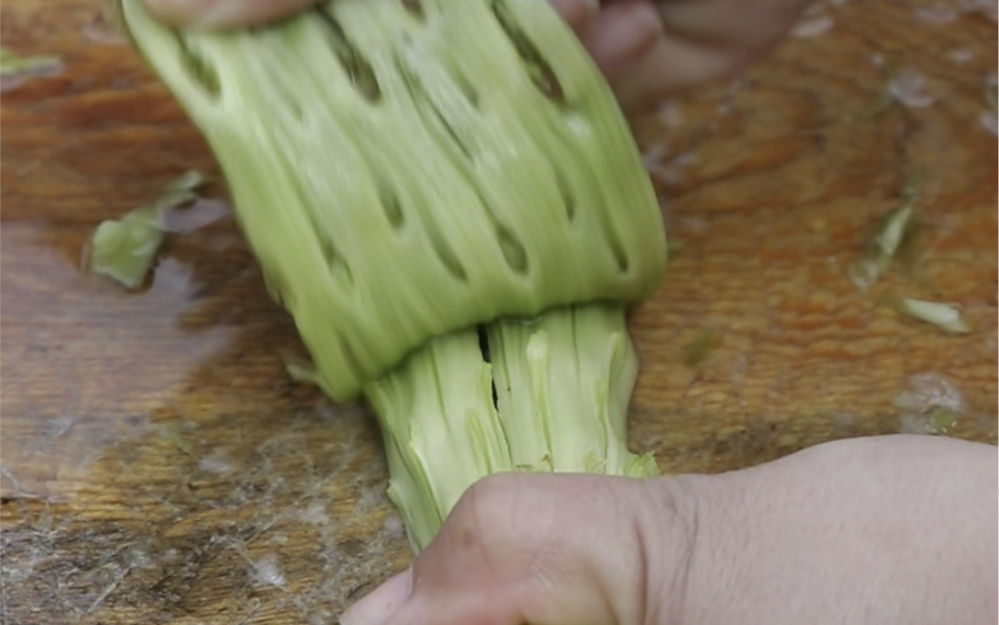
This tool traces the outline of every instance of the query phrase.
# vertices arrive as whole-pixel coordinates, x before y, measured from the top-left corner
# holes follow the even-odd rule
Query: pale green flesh
[[[955,304],[912,299],[902,299],[897,306],[899,312],[934,325],[948,332],[961,334],[970,332],[971,328],[964,322],[959,308]]]
[[[606,83],[573,34],[545,2],[529,0],[423,0],[420,18],[400,0],[336,0],[274,27],[250,32],[178,34],[150,18],[139,0],[123,0],[124,19],[138,46],[208,138],[229,181],[240,222],[275,292],[292,314],[314,358],[321,386],[336,400],[348,400],[431,338],[503,317],[534,317],[550,307],[597,300],[635,302],[649,295],[659,284],[666,261],[664,229],[657,202],[628,127]],[[520,57],[515,39],[523,50],[534,46],[557,78],[556,97],[538,85],[540,69]],[[511,38],[496,13],[524,32]]]
[[[643,477],[656,476],[658,467],[651,455],[635,455],[627,449],[627,408],[639,365],[627,332],[623,307],[615,305],[592,304],[553,310],[532,321],[503,320],[487,327],[490,362],[484,361],[477,330],[467,330],[438,337],[409,357],[402,366],[364,389],[378,414],[385,441],[390,475],[389,495],[403,514],[413,547],[418,551],[427,545],[464,491],[481,477],[500,472],[527,471],[589,473]],[[493,404],[493,382],[499,401]]]

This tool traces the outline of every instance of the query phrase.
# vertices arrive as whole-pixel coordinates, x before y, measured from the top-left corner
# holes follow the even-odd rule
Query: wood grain
[[[59,53],[66,64],[62,74],[28,81],[2,96],[0,295],[2,302],[0,369],[3,623],[331,623],[345,605],[408,563],[410,557],[398,517],[383,494],[386,476],[378,431],[362,407],[333,407],[314,390],[288,381],[283,359],[304,354],[287,317],[269,301],[251,257],[230,220],[169,241],[154,280],[137,296],[79,271],[82,250],[98,221],[119,215],[153,197],[164,184],[190,167],[218,171],[197,132],[128,47],[96,42],[85,34],[99,10],[98,0],[17,0],[1,8],[3,45],[23,53]],[[707,88],[634,123],[643,148],[660,156],[655,175],[672,239],[680,243],[662,289],[631,318],[644,367],[633,402],[632,436],[635,449],[654,450],[664,472],[715,472],[753,465],[829,439],[908,430],[919,424],[892,403],[918,374],[934,373],[950,381],[966,403],[950,435],[997,442],[997,139],[982,126],[986,80],[996,72],[996,24],[970,13],[947,25],[924,21],[904,2],[850,2],[823,9],[836,20],[832,30],[810,40],[791,39],[740,80]],[[906,177],[924,169],[928,182],[918,207],[921,259],[910,272],[896,268],[867,295],[859,294],[845,277],[875,223],[894,206]],[[898,315],[884,303],[895,296],[958,302],[974,332],[958,337]],[[935,102],[922,109],[891,105],[873,113],[894,66],[915,68]],[[691,344],[707,330],[721,341],[697,367],[684,365]]]

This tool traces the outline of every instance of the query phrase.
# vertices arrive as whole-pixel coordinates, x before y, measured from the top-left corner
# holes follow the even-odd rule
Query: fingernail
[[[384,583],[352,606],[339,617],[340,625],[384,625],[395,615],[408,598],[411,592],[411,568]]]

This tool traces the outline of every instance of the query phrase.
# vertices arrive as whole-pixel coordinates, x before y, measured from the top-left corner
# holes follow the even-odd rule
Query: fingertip
[[[410,568],[387,581],[352,606],[340,616],[339,621],[340,625],[386,625],[400,610],[410,597],[412,590],[412,569]]]
[[[206,4],[199,2],[176,0],[144,0],[144,3],[151,13],[166,23],[175,24],[184,24],[193,21],[199,14],[199,10],[204,8],[197,5]]]
[[[594,22],[585,42],[593,57],[609,80],[613,81],[620,76],[626,73],[648,53],[662,37],[664,30],[661,14],[651,2],[633,2],[624,4],[612,5],[600,13]]]
[[[597,15],[599,11],[599,4],[598,0],[548,0],[555,10],[563,19],[578,35],[584,33]]]

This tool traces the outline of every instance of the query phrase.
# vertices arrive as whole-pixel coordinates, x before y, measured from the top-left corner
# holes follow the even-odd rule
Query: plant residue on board
[[[982,113],[981,120],[982,125],[993,135],[997,136],[997,125],[999,125],[999,109],[997,109],[997,78],[995,73],[991,73],[985,80],[985,86],[983,91],[986,110]]]
[[[930,301],[908,298],[898,301],[895,305],[896,310],[900,313],[921,321],[932,324],[949,333],[962,334],[971,332],[970,326],[963,320],[959,307],[952,303]]]
[[[968,409],[962,394],[953,383],[939,374],[930,372],[917,375],[910,378],[908,388],[897,396],[893,402],[895,407],[901,410],[901,429],[902,433],[921,434],[946,434]]]
[[[685,366],[689,368],[695,368],[709,358],[712,353],[722,342],[722,337],[720,333],[711,329],[702,329],[697,333],[687,351],[684,362]]]
[[[19,86],[31,76],[47,76],[56,74],[62,71],[63,63],[60,57],[55,55],[44,55],[24,56],[5,47],[0,47],[0,92],[7,92]]]
[[[916,225],[914,212],[921,195],[923,184],[923,174],[918,170],[908,178],[903,187],[898,204],[880,221],[867,245],[867,251],[849,270],[849,279],[858,290],[865,293],[888,271],[899,256],[905,265],[915,265],[914,236]],[[907,297],[888,298],[885,303],[899,313],[935,326],[946,332],[953,334],[967,334],[973,330],[964,320],[958,304]],[[917,268],[909,266],[909,271],[914,272]]]
[[[167,233],[189,233],[215,222],[229,214],[228,206],[223,202],[201,198],[197,192],[210,181],[205,174],[196,170],[190,170],[170,184],[160,196],[149,205],[135,209],[119,219],[107,220],[99,225],[85,254],[85,264],[90,272],[110,278],[132,291],[142,285],[155,260]]]
[[[902,189],[897,206],[881,220],[867,246],[867,251],[859,261],[850,269],[849,276],[850,280],[860,291],[865,292],[890,268],[900,248],[911,238],[913,231],[913,214],[922,192],[924,177],[922,172],[918,170],[911,174]]]

